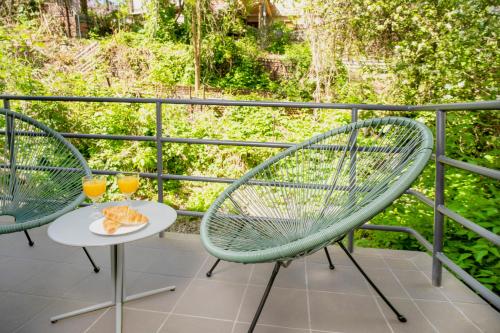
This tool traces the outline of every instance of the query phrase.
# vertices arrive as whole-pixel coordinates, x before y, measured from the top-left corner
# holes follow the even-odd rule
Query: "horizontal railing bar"
[[[281,107],[321,109],[342,109],[349,110],[354,108],[362,110],[401,111],[434,111],[438,110],[449,111],[488,110],[500,110],[500,101],[490,101],[463,103],[458,103],[427,105],[410,106],[398,105],[364,104],[324,103],[302,102],[251,101],[247,100],[196,99],[153,98],[106,97],[72,96],[34,96],[12,95],[0,95],[0,99],[6,100],[29,101],[49,101],[72,102],[98,102],[121,103],[142,103],[146,104],[153,103],[197,105],[243,106]]]
[[[230,140],[204,139],[180,138],[164,137],[160,140],[163,142],[172,143],[201,144],[236,146],[264,147],[271,148],[289,148],[296,145],[295,143],[274,142],[238,141]],[[101,134],[67,133],[61,133],[62,136],[66,138],[74,138],[114,140],[135,141],[142,141],[155,142],[157,137],[151,136],[119,135]],[[404,148],[392,147],[382,147],[376,146],[370,147],[358,146],[355,151],[362,152],[398,153]],[[310,145],[305,149],[332,150],[338,151],[346,149],[346,146],[338,145]],[[21,136],[48,136],[48,134],[43,132],[23,131],[15,131],[14,134]],[[5,135],[6,131],[0,129],[0,135]]]
[[[246,141],[227,140],[207,139],[203,139],[181,138],[165,137],[161,139],[162,142],[173,143],[201,144],[216,145],[239,146],[261,147],[274,148],[289,148],[297,144],[292,143],[278,142],[268,142]]]
[[[435,111],[439,110],[446,111],[458,111],[481,110],[500,110],[500,101],[484,101],[482,102],[456,103],[444,104],[425,105],[419,106],[409,106],[409,110],[414,111]]]
[[[478,174],[498,180],[500,180],[500,171],[493,169],[488,168],[465,162],[449,158],[442,155],[438,157],[438,161],[445,164],[461,169],[469,171]]]
[[[267,142],[245,141],[222,140],[212,139],[203,139],[181,138],[164,137],[166,138],[162,138],[162,142],[176,143],[199,144],[221,145],[238,146],[264,147],[271,148],[289,148],[296,145],[296,143],[276,142]],[[356,147],[356,152],[367,152],[396,153],[400,152],[403,148],[393,147],[383,147],[375,146],[371,147],[360,146]],[[329,150],[345,150],[347,146],[339,145],[311,145],[304,148],[308,149]]]
[[[407,227],[395,226],[379,225],[369,224],[365,224],[358,228],[360,229],[369,230],[389,231],[394,232],[404,232],[413,235],[417,240],[427,251],[432,252],[433,247],[431,243],[426,240],[421,234],[412,228]]]
[[[408,189],[405,193],[414,196],[422,202],[429,206],[433,208],[434,206],[434,201],[430,198],[426,196],[422,193],[416,190],[412,189]]]
[[[463,280],[468,286],[474,290],[496,308],[497,311],[500,311],[500,297],[490,290],[484,286],[477,280],[457,265],[451,260],[442,252],[437,252],[435,255],[439,261],[440,261]]]
[[[79,138],[85,139],[112,140],[135,141],[142,141],[153,142],[157,139],[153,136],[149,136],[127,135],[121,135],[99,134],[94,134],[72,133],[61,133],[62,136],[66,138],[74,138],[72,139]]]
[[[500,236],[499,236],[464,217],[446,207],[442,205],[438,205],[438,211],[470,230],[487,239],[496,245],[496,246],[500,246]]]
[[[193,105],[235,106],[277,107],[294,108],[327,109],[341,109],[350,110],[353,108],[364,110],[397,111],[409,111],[408,106],[372,104],[355,104],[333,103],[294,102],[259,101],[237,100],[207,99],[185,99],[163,98],[132,98],[110,97],[56,96],[28,96],[6,95],[0,95],[0,99],[8,100],[29,101],[44,101],[77,102],[98,102],[121,103],[141,103],[146,104],[153,103]]]
[[[183,216],[201,217],[203,217],[205,213],[205,212],[194,211],[184,210],[176,210],[177,214]]]

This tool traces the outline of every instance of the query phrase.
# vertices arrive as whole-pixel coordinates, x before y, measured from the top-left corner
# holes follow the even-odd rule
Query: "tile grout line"
[[[190,318],[204,319],[214,321],[219,321],[223,322],[232,323],[233,321],[234,320],[227,319],[210,317],[206,316],[201,316],[189,314],[181,313],[177,313],[173,314],[172,312],[173,315]]]
[[[155,333],[159,333],[164,326],[175,310],[180,301],[186,293],[191,285],[192,285],[198,275],[203,269],[206,263],[210,257],[207,255],[203,261],[200,267],[194,275],[194,276],[188,284],[183,292],[177,300],[169,313],[163,321]]]
[[[377,307],[385,322],[389,329],[392,333],[395,333],[393,328],[386,316],[379,302],[371,285],[369,285],[368,281],[363,276],[363,279],[368,288],[373,300],[374,300]],[[378,257],[381,258],[386,266],[388,265],[381,255],[377,254]]]
[[[438,329],[432,322],[425,314],[421,309],[419,305],[417,304],[408,291],[394,272],[392,268],[387,262],[386,262],[384,257],[382,257],[382,258],[384,262],[388,267],[388,268],[392,275],[403,290],[405,293],[409,298],[409,299],[419,312],[430,325],[434,330],[435,332],[440,333]]]
[[[304,265],[305,281],[306,293],[307,309],[308,323],[309,333],[312,333],[311,313],[310,306],[309,287],[308,279],[307,260],[304,260]]]
[[[249,288],[250,282],[254,272],[255,266],[256,265],[252,265],[252,267],[248,279],[247,277],[247,282],[243,293],[237,313],[232,326],[231,333],[234,333],[239,316],[245,299],[247,292]]]
[[[90,329],[97,324],[98,321],[108,312],[109,312],[112,307],[114,307],[115,306],[110,306],[100,315],[93,321],[87,329],[85,329],[83,333],[85,333],[89,332]]]
[[[41,310],[36,312],[33,316],[18,327],[11,333],[14,333],[20,331],[20,330],[34,320],[41,313],[56,302],[57,300],[58,299],[49,298],[50,300]],[[9,291],[5,292],[8,293],[9,293]]]
[[[434,287],[433,285],[433,287],[437,289],[448,302],[451,306],[461,314],[466,320],[467,321],[471,323],[479,332],[484,333],[484,331],[471,320],[460,308],[456,306],[446,294],[442,291],[442,287]],[[425,276],[425,277],[431,284],[432,285],[432,281],[427,275],[422,272],[420,273]]]

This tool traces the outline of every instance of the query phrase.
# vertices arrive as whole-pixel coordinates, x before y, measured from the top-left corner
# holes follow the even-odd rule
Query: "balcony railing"
[[[365,110],[395,112],[403,112],[422,111],[436,114],[436,134],[435,161],[436,165],[435,184],[435,200],[414,189],[407,190],[407,194],[411,195],[430,207],[434,209],[434,226],[433,245],[429,242],[417,231],[408,227],[365,224],[361,229],[397,232],[403,232],[413,235],[416,240],[433,255],[432,282],[434,286],[440,286],[442,282],[442,266],[444,265],[493,306],[500,311],[500,297],[484,286],[477,280],[462,269],[443,253],[444,221],[445,216],[451,219],[500,247],[500,236],[484,228],[446,207],[444,195],[445,189],[445,166],[457,168],[500,181],[500,171],[449,158],[446,154],[446,113],[456,111],[468,111],[489,110],[494,113],[500,111],[500,101],[494,101],[416,106],[316,103],[298,102],[248,101],[201,99],[123,98],[104,97],[73,97],[0,95],[4,108],[10,109],[12,101],[67,102],[106,103],[127,103],[154,104],[156,108],[156,136],[145,136],[69,133],[61,133],[67,138],[138,141],[156,142],[156,173],[140,173],[141,177],[157,180],[158,194],[158,201],[163,202],[163,182],[167,180],[175,180],[199,182],[231,183],[236,179],[215,177],[167,174],[163,172],[163,156],[162,149],[164,143],[175,143],[228,146],[245,146],[267,148],[288,148],[295,143],[279,142],[263,142],[184,138],[166,137],[162,132],[162,106],[166,104],[221,106],[245,106],[341,110],[350,111],[352,121],[357,121],[359,112]],[[179,215],[202,217],[205,212],[178,210]],[[117,174],[121,171],[93,170],[95,174],[112,175]],[[353,233],[348,236],[349,249],[353,251]]]

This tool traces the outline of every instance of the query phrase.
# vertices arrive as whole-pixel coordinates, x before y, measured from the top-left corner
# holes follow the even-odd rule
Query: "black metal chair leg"
[[[327,247],[324,247],[324,250],[329,263],[329,267],[332,271],[335,267],[332,262],[329,252]]]
[[[30,237],[30,236],[27,230],[24,230],[24,233],[28,240],[28,243],[30,247],[33,247],[34,245],[34,243]]]
[[[83,250],[91,263],[93,267],[94,272],[97,273],[100,271],[100,268],[97,266],[96,265],[92,258],[85,247],[82,247]]]
[[[407,320],[403,315],[399,313],[396,309],[384,295],[377,287],[363,270],[360,266],[351,255],[345,246],[339,241],[338,243],[339,245],[361,273],[377,293],[391,309],[396,315],[399,321],[402,322],[406,322]]]
[[[256,325],[264,306],[269,294],[275,279],[279,271],[281,264],[281,262],[276,262],[272,273],[265,291],[258,308],[256,313],[249,328],[248,333],[252,333],[254,330]]]
[[[211,277],[213,272],[213,271],[219,263],[220,261],[220,259],[217,259],[216,261],[210,269],[206,274],[207,277]]]

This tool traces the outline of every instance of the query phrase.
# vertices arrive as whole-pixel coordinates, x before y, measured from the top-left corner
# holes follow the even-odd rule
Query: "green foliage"
[[[332,100],[341,103],[400,103],[411,104],[494,99],[498,94],[498,10],[488,1],[420,1],[350,0],[352,42],[359,53],[384,57],[388,66],[381,71],[364,72],[361,78],[352,76],[339,60],[330,90]],[[163,95],[162,90],[192,83],[194,75],[192,52],[189,42],[189,12],[185,12],[186,23],[180,24],[170,2],[159,1],[157,16],[146,16],[140,27],[121,25],[122,12],[107,22],[97,24],[93,32],[99,43],[99,50],[94,59],[96,66],[89,74],[72,70],[75,61],[62,50],[85,46],[59,36],[56,45],[39,32],[36,19],[26,15],[15,25],[0,25],[0,92],[28,95],[143,96]],[[243,88],[269,91],[274,99],[302,100],[310,101],[315,87],[311,75],[311,46],[306,42],[293,41],[285,25],[275,24],[270,31],[267,51],[261,48],[258,31],[243,24],[242,14],[246,11],[236,2],[231,2],[230,6],[218,14],[206,14],[203,27],[202,78],[206,85],[230,89]],[[232,140],[297,142],[349,121],[349,113],[342,111],[238,107],[209,107],[197,108],[171,105],[164,107],[163,134],[173,137],[226,139]],[[155,113],[152,105],[135,105],[86,103],[13,103],[13,108],[31,115],[62,132],[121,134],[155,136]],[[164,144],[164,172],[173,174],[238,177],[279,150],[241,147]],[[453,158],[493,168],[499,168],[499,117],[494,112],[448,112],[446,154]],[[446,206],[498,235],[500,229],[498,222],[499,190],[498,182],[451,168],[446,169]],[[445,254],[497,293],[500,289],[500,268],[498,248],[452,221],[446,220]],[[156,172],[156,149],[154,143],[94,140],[73,140],[93,168]],[[370,223],[413,227],[432,242],[433,211],[410,196],[403,196]],[[201,211],[206,209],[226,185],[170,181],[164,183],[166,202],[178,208]],[[403,233],[357,231],[357,243],[363,246],[402,249],[423,249],[412,237]],[[288,69],[289,77],[274,80],[258,59],[276,52]],[[434,190],[434,166],[431,162],[414,187],[431,197]],[[138,196],[151,199],[157,196],[155,181],[144,181]],[[401,113],[420,120],[433,129],[435,118],[433,113]],[[384,74],[384,90],[375,94],[374,82],[378,74]],[[257,94],[225,98],[259,100],[263,96]],[[385,113],[362,111],[361,118],[387,115]]]
[[[284,53],[287,45],[291,44],[293,33],[293,31],[282,22],[274,22],[271,26],[267,32],[266,37],[266,43],[267,45],[266,50],[273,53],[282,54]]]

